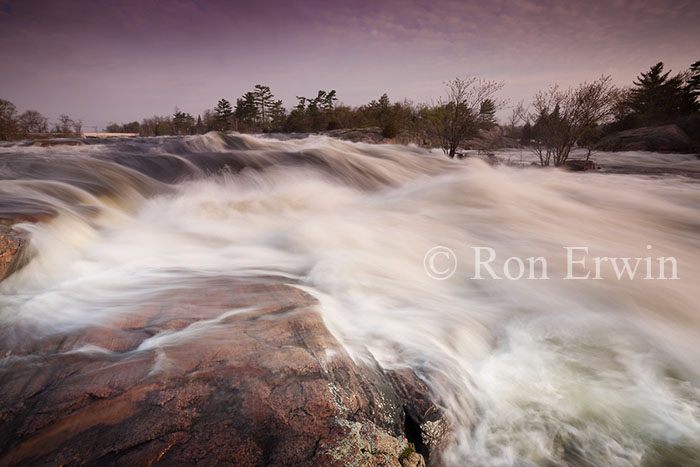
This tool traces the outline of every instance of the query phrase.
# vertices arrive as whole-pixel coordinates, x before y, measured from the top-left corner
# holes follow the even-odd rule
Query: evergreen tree
[[[219,128],[218,120],[218,116],[216,112],[212,109],[205,109],[202,114],[202,120],[203,132],[215,131]],[[232,117],[228,120],[230,120],[234,117]]]
[[[268,86],[257,84],[254,91],[253,90],[254,101],[258,109],[259,122],[262,129],[267,129],[270,118],[270,111],[273,105],[273,100],[274,96],[271,92]]]
[[[634,86],[630,93],[630,100],[628,104],[634,116],[640,125],[656,125],[689,114],[693,109],[693,98],[685,85],[686,75],[682,73],[670,76],[671,71],[664,72],[664,64],[660,62],[650,68],[649,72],[643,73],[633,82]]]
[[[336,90],[332,90],[324,94],[322,105],[322,109],[326,112],[330,112],[334,110],[335,106],[335,101],[337,101],[336,94]]]
[[[527,120],[526,122],[523,126],[520,137],[520,144],[521,144],[526,146],[530,144],[530,143],[533,138],[533,132],[531,123]]]
[[[271,103],[269,110],[269,115],[272,128],[278,131],[283,129],[286,117],[286,111],[281,100],[277,100]]]
[[[696,105],[700,105],[700,59],[690,66],[690,68],[687,87],[690,94],[694,100]]]
[[[630,106],[637,115],[646,123],[657,120],[661,120],[666,112],[662,105],[666,98],[666,92],[665,85],[670,72],[663,73],[664,64],[660,62],[651,67],[649,71],[640,75],[633,83],[634,87],[631,94],[632,99]]]
[[[384,92],[377,103],[377,108],[379,109],[380,113],[386,113],[388,110],[391,103],[390,102],[388,95]]]
[[[306,98],[307,106],[307,115],[310,122],[311,131],[320,131],[326,128],[324,120],[323,110],[323,106],[326,96],[326,92],[322,90],[319,90],[315,98]]]
[[[284,124],[284,130],[287,132],[301,133],[310,131],[310,125],[306,111],[306,106],[307,98],[302,96],[296,96],[298,103],[291,111]]]
[[[285,126],[290,131],[298,132],[317,131],[321,131],[329,129],[331,119],[337,99],[335,90],[328,91],[319,90],[316,97],[312,98],[297,96],[298,103],[292,111]]]
[[[492,127],[496,124],[496,120],[495,116],[496,112],[496,106],[495,102],[491,99],[486,99],[481,102],[480,107],[479,113],[480,117],[483,127],[488,129]]]
[[[253,92],[248,92],[237,100],[235,114],[234,114],[239,124],[238,131],[255,131],[259,113],[256,101],[256,98]]]
[[[222,99],[218,101],[217,105],[214,110],[216,116],[216,120],[220,130],[226,131],[230,130],[232,117],[234,113],[230,102],[225,99]]]
[[[172,124],[175,134],[180,135],[185,135],[192,134],[194,129],[195,122],[193,116],[188,113],[183,112],[176,108],[172,120]]]

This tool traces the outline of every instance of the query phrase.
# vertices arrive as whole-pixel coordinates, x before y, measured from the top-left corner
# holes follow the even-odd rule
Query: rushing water
[[[700,173],[700,162],[691,156],[647,154],[603,154],[598,158],[628,174],[571,172],[490,165],[474,157],[456,162],[418,148],[356,144],[319,137],[284,141],[251,137],[211,134],[196,137],[123,141],[85,146],[43,148],[11,146],[0,147],[0,209],[57,214],[51,222],[16,226],[31,233],[31,261],[0,284],[0,320],[6,332],[29,327],[33,333],[58,333],[99,323],[105,326],[146,298],[192,276],[277,276],[287,278],[317,298],[327,327],[351,350],[367,347],[384,366],[411,366],[424,376],[447,409],[455,434],[443,460],[452,465],[700,465],[700,186],[694,176]],[[503,278],[506,258],[544,257],[549,280],[515,280],[475,279],[475,247],[491,247],[496,257],[489,265]],[[586,268],[593,272],[593,257],[645,257],[635,278],[619,280],[608,262],[602,267],[600,280],[568,280],[566,247],[587,247]],[[435,245],[450,248],[458,260],[455,274],[444,280],[431,279],[424,267],[424,255]],[[676,258],[678,280],[644,279],[660,276],[657,257]],[[505,160],[520,161],[520,152],[500,154]],[[451,265],[439,263],[430,263],[441,271]]]

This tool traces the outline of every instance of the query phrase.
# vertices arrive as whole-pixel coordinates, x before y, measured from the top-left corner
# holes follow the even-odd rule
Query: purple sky
[[[473,75],[506,82],[500,97],[512,100],[529,99],[537,91],[555,83],[566,86],[610,73],[617,84],[628,84],[642,71],[659,61],[678,72],[700,58],[700,4],[697,0],[483,1],[432,0],[360,1],[275,1],[139,0],[135,1],[63,0],[0,0],[0,97],[14,102],[19,110],[37,109],[53,120],[62,112],[83,120],[86,128],[173,112],[175,106],[194,115],[214,106],[219,98],[235,99],[258,83],[267,84],[288,108],[296,102],[294,95],[314,95],[318,89],[336,89],[341,102],[356,106],[387,92],[392,100],[429,101],[440,96],[443,81],[459,76]]]

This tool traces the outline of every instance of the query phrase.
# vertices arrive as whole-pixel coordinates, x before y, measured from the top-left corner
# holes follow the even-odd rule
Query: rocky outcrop
[[[0,224],[0,281],[17,269],[21,263],[21,253],[26,241],[25,236],[19,232],[7,226]]]
[[[508,136],[506,130],[502,127],[496,125],[488,129],[480,129],[475,136],[464,142],[464,148],[481,152],[492,153],[500,149],[511,148],[518,148],[522,146],[519,143],[515,138]]]
[[[55,210],[29,200],[10,196],[0,193],[0,281],[19,269],[30,259],[26,251],[29,240],[28,234],[19,231],[11,226],[20,223],[50,222],[57,214]]]
[[[405,415],[406,435],[413,441],[415,449],[426,458],[430,460],[430,454],[438,452],[443,448],[449,431],[449,427],[443,413],[435,404],[428,387],[416,374],[413,370],[408,368],[387,372],[392,385],[395,389],[401,401]]]
[[[646,127],[623,131],[611,134],[605,137],[596,145],[596,149],[606,151],[647,151],[670,152],[692,152],[697,149],[686,133],[678,125],[673,124],[655,127]]]
[[[383,137],[380,128],[364,128],[360,129],[344,129],[330,130],[323,133],[324,135],[353,142],[360,142],[374,144],[391,143],[391,140]]]
[[[425,459],[419,454],[415,452],[409,452],[404,456],[400,456],[400,462],[403,467],[426,467]]]
[[[42,334],[35,328],[15,329],[0,336],[0,464],[5,465],[320,465],[401,465],[399,458],[412,440],[427,454],[439,447],[446,428],[441,412],[431,400],[428,388],[410,369],[387,373],[370,358],[354,361],[326,328],[311,296],[269,277],[254,281],[221,277],[176,283],[138,307],[98,326],[55,334]],[[421,465],[414,455],[412,465]]]
[[[57,212],[47,206],[43,206],[39,203],[34,203],[13,197],[7,196],[0,194],[0,203],[8,202],[6,205],[0,205],[0,225],[9,226],[19,223],[29,222],[27,223],[48,222],[57,216]]]
[[[584,171],[595,170],[599,168],[599,167],[595,162],[591,160],[577,159],[569,159],[564,163],[563,167],[568,170],[573,171]]]
[[[86,144],[82,140],[76,139],[60,139],[58,140],[42,140],[34,141],[29,145],[33,146],[42,147],[65,146],[81,146]]]

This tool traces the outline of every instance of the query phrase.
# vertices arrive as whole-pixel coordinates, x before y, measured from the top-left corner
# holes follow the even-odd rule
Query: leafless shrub
[[[532,128],[532,140],[528,143],[539,159],[542,166],[550,165],[561,166],[566,162],[573,147],[586,131],[603,123],[612,117],[618,100],[618,89],[612,85],[610,76],[604,76],[591,83],[584,82],[575,88],[562,90],[557,86],[553,86],[547,91],[541,91],[536,95],[532,104],[535,112],[529,117],[535,122]]]
[[[424,109],[428,130],[432,137],[436,139],[445,153],[451,158],[455,156],[457,149],[465,139],[475,136],[480,128],[489,123],[494,109],[502,105],[493,96],[503,87],[503,83],[483,80],[475,77],[462,79],[457,78],[446,83],[446,96],[438,100],[437,104]],[[491,103],[485,106],[481,105],[487,101]]]

